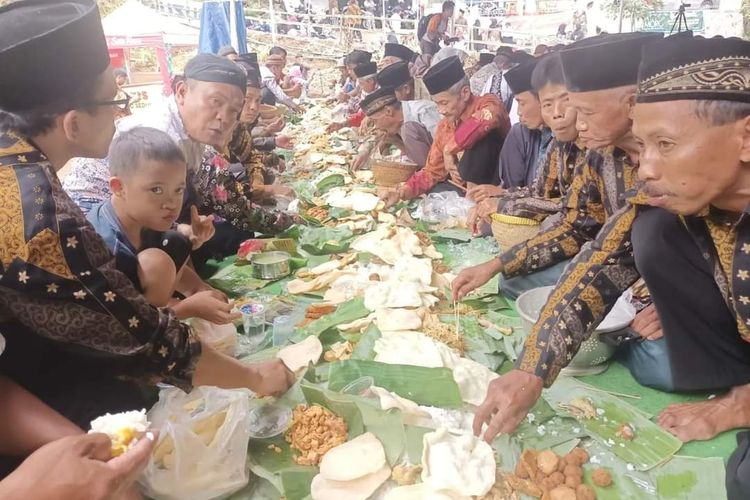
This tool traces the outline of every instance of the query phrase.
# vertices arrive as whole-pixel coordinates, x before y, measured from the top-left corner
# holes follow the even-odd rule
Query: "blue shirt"
[[[128,238],[115,212],[110,200],[106,200],[92,208],[87,215],[87,219],[102,238],[115,257],[117,269],[124,273],[131,281],[139,291],[143,291],[138,275],[138,266],[137,251]]]

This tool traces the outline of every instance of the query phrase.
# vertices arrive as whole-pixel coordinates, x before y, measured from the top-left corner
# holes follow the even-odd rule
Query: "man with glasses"
[[[115,130],[114,119],[116,89],[97,6],[90,0],[23,0],[0,8],[0,68],[14,68],[14,72],[0,73],[0,243],[0,327],[7,346],[0,360],[0,376],[14,381],[71,422],[83,432],[98,415],[151,407],[153,386],[160,381],[190,390],[194,385],[248,388],[259,394],[276,394],[286,391],[294,377],[280,362],[246,365],[221,354],[201,342],[189,326],[180,323],[169,310],[154,309],[116,267],[114,257],[61,186],[56,174],[72,156],[105,157]],[[70,429],[50,435],[50,424],[37,413],[29,412],[39,423],[25,431],[25,439],[42,446],[36,433],[45,433],[45,442],[71,433]],[[14,450],[0,450],[0,477],[12,464]],[[42,77],[50,68],[60,78],[53,81]]]

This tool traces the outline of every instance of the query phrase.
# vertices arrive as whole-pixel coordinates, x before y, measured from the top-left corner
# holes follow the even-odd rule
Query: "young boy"
[[[178,145],[165,133],[152,128],[138,127],[116,136],[111,145],[109,155],[111,199],[93,208],[86,216],[116,256],[116,268],[123,272],[145,296],[152,305],[159,307],[171,306],[178,318],[199,317],[217,324],[225,324],[234,320],[230,305],[221,293],[208,287],[186,264],[192,249],[190,241],[179,232],[171,230],[181,210],[185,191],[187,167],[184,156]],[[187,297],[182,300],[172,299],[176,291]]]

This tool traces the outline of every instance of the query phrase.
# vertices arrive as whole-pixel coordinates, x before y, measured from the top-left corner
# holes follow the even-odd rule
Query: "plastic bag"
[[[420,206],[415,216],[428,223],[435,224],[439,224],[449,227],[453,227],[465,225],[471,208],[475,206],[475,203],[465,198],[461,197],[455,192],[443,192],[441,193],[432,193],[425,197]]]
[[[145,496],[160,500],[207,500],[226,496],[247,485],[249,478],[247,463],[250,428],[250,421],[247,417],[250,407],[251,392],[246,390],[230,390],[213,387],[198,387],[188,394],[176,388],[163,389],[160,393],[159,400],[150,411],[148,416],[154,427],[160,431],[159,440],[139,482],[145,487]]]
[[[237,344],[238,340],[236,327],[231,323],[224,325],[219,325],[200,318],[193,318],[191,322],[194,330],[201,340],[220,353],[233,357],[236,353]]]

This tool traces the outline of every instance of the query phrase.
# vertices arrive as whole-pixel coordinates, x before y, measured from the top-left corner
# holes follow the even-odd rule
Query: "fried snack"
[[[505,476],[508,483],[514,491],[537,498],[542,497],[543,490],[539,486],[529,479],[522,479],[512,474]]]
[[[550,500],[576,500],[577,498],[576,491],[566,486],[558,486],[550,491],[550,495],[549,496]]]
[[[337,342],[331,345],[331,349],[325,352],[323,357],[325,361],[329,362],[333,362],[333,361],[350,359],[353,352],[353,344],[349,341],[342,342]]]
[[[546,475],[550,475],[558,469],[559,459],[555,453],[551,450],[545,450],[540,452],[537,456],[537,465],[539,469]]]
[[[480,500],[518,500],[518,495],[510,485],[507,479],[507,474],[498,471],[496,475],[496,481],[495,483],[488,493],[481,497],[476,497]]]
[[[596,500],[597,496],[595,490],[591,486],[584,484],[580,484],[576,489],[576,496],[577,500]]]
[[[397,465],[392,469],[391,479],[401,486],[415,485],[421,474],[422,470],[422,465]]]
[[[460,332],[456,332],[456,327],[441,322],[437,315],[427,315],[423,322],[422,332],[429,337],[445,344],[463,354],[465,346],[463,336]]]
[[[587,463],[589,459],[589,455],[584,449],[576,447],[571,452],[566,455],[565,460],[567,464],[582,466],[583,464]]]
[[[527,449],[522,452],[516,468],[516,475],[523,479],[530,479],[535,477],[538,469],[537,464],[537,458],[538,452],[531,449]]]
[[[305,314],[305,318],[309,319],[314,320],[318,319],[325,315],[330,314],[336,311],[336,306],[331,304],[323,303],[310,305],[306,310]]]
[[[316,405],[298,405],[293,411],[292,424],[285,434],[286,441],[290,443],[291,448],[300,453],[294,455],[294,462],[300,465],[318,465],[324,454],[332,448],[346,442],[348,437],[347,423],[342,418],[337,416],[327,409]]]
[[[611,473],[607,469],[601,468],[597,468],[592,473],[592,480],[596,486],[603,487],[608,487],[612,484],[612,480]]]
[[[627,423],[623,423],[620,427],[616,433],[616,436],[626,441],[632,441],[635,436],[635,431],[631,425]]]
[[[328,219],[329,215],[328,210],[324,207],[313,207],[307,210],[306,215],[311,218],[321,221]]]

